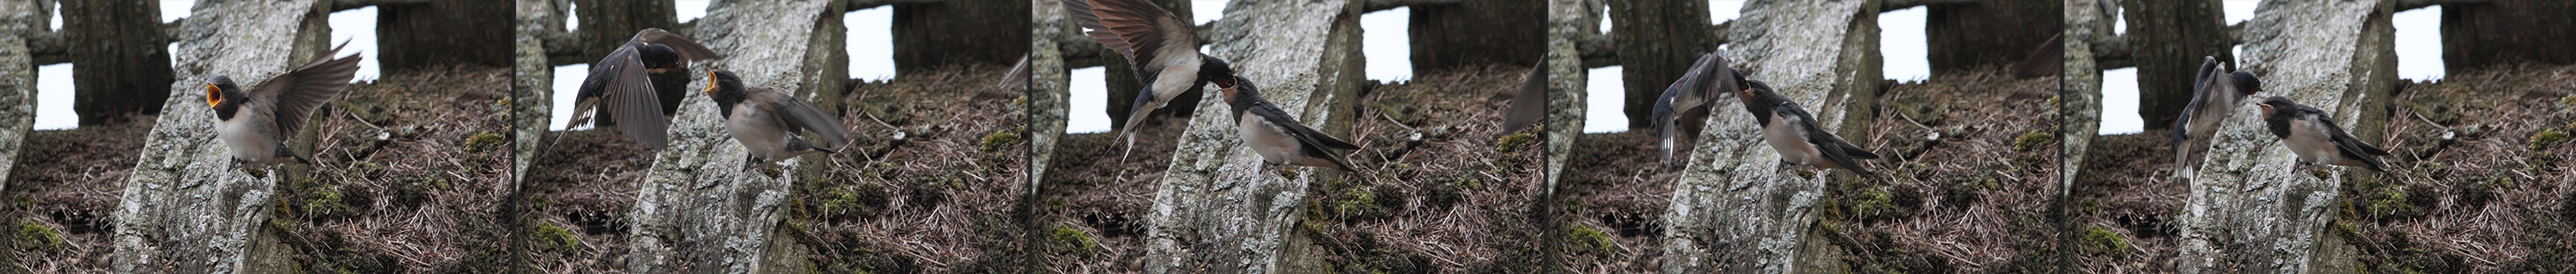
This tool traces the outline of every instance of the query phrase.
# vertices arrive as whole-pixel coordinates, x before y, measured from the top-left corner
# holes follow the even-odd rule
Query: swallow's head
[[[1233,83],[1230,85],[1220,85],[1221,98],[1229,103],[1235,103],[1239,96],[1251,95],[1252,96],[1257,96],[1257,88],[1247,79],[1242,78],[1238,76],[1231,76],[1223,78],[1225,82]]]
[[[239,89],[236,83],[227,76],[217,76],[204,86],[207,88],[205,96],[207,103],[210,107],[215,107],[227,101],[226,94],[229,91],[236,91]]]
[[[2241,92],[2241,96],[2249,96],[2261,91],[2261,81],[2256,76],[2249,72],[2240,70],[2232,73],[2230,78],[2235,80],[2234,86]]]
[[[676,51],[665,45],[659,44],[646,44],[645,46],[638,48],[638,59],[645,65],[647,69],[656,71],[679,70],[686,70],[687,67]]]
[[[1217,83],[1220,88],[1225,88],[1235,85],[1236,79],[1235,72],[1227,61],[1210,56],[1202,55],[1202,64],[1197,73],[1199,79]]]
[[[1750,100],[1762,98],[1762,94],[1774,92],[1772,88],[1763,82],[1748,79],[1740,82],[1743,88],[1738,94],[1740,100]]]
[[[2274,115],[2280,108],[2284,108],[2297,105],[2285,97],[2277,96],[2271,96],[2257,103],[2264,115],[2269,116]]]

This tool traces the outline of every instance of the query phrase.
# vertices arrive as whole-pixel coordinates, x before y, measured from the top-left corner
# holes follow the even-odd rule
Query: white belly
[[[1260,117],[1249,117],[1242,119],[1238,119],[1238,134],[1246,144],[1263,157],[1265,163],[1278,164],[1288,164],[1292,154],[1301,149],[1301,144],[1285,133],[1283,129],[1265,122]]]
[[[1785,162],[1801,165],[1809,165],[1814,163],[1820,155],[1818,151],[1812,144],[1807,142],[1804,132],[1791,124],[1796,121],[1785,119],[1790,117],[1774,116],[1773,124],[1763,127],[1765,142],[1777,151]]]
[[[2341,162],[2342,158],[2339,150],[2328,138],[2324,133],[2325,129],[2307,121],[2294,119],[2289,122],[2294,131],[2284,142],[2304,162],[2316,164],[2328,164]]]
[[[258,123],[252,123],[250,115],[241,115],[230,121],[219,121],[216,127],[219,138],[224,141],[233,158],[251,161],[265,161],[275,157],[274,152],[278,141],[272,140],[266,140],[258,135],[261,131],[259,127],[265,126]],[[246,113],[249,109],[243,109]]]
[[[790,136],[778,131],[776,127],[760,128],[770,123],[770,119],[765,118],[766,114],[745,109],[736,109],[734,117],[728,117],[727,128],[731,135],[743,144],[750,155],[768,161],[776,161],[783,152]]]

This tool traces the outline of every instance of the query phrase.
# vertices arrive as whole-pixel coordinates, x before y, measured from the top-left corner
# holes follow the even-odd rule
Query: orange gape
[[[207,102],[210,107],[218,105],[223,100],[220,88],[214,85],[208,84],[210,85],[206,85],[207,89]]]
[[[715,70],[708,70],[707,76],[708,82],[706,86],[701,93],[710,94],[719,86],[718,80],[715,74]]]

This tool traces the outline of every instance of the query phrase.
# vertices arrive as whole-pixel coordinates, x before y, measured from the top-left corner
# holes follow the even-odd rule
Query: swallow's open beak
[[[715,91],[719,84],[715,71],[711,70],[707,72],[706,82],[707,81],[706,87],[701,92],[712,96],[712,92]]]
[[[222,92],[220,88],[214,85],[209,84],[206,85],[207,91],[206,97],[207,103],[210,107],[216,106],[223,100],[222,96]]]

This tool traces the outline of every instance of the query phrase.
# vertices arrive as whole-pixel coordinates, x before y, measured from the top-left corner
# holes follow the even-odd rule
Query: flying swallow
[[[1197,52],[1198,40],[1190,29],[1194,26],[1149,1],[1143,0],[1061,0],[1081,27],[1089,29],[1085,34],[1105,47],[1126,56],[1135,70],[1139,82],[1144,84],[1124,124],[1118,130],[1132,150],[1134,141],[1133,130],[1139,122],[1150,119],[1149,114],[1185,93],[1195,93],[1205,84],[1212,82],[1223,88],[1233,86],[1233,69],[1223,60]]]
[[[217,76],[206,84],[206,100],[216,115],[217,123],[215,127],[220,139],[225,142],[235,164],[247,163],[257,167],[288,162],[311,163],[309,159],[295,154],[283,144],[297,134],[316,108],[336,98],[352,80],[362,57],[354,54],[335,59],[317,60],[259,83],[251,89],[243,89],[227,76]],[[327,58],[334,56],[345,46],[345,42],[320,56]]]
[[[1765,82],[1746,80],[1747,88],[1737,94],[1748,111],[1755,116],[1763,131],[1766,143],[1780,153],[1783,161],[1793,167],[1803,166],[1825,169],[1846,169],[1865,177],[1874,175],[1858,164],[1857,159],[1876,159],[1880,156],[1845,141],[1819,126],[1811,114],[1773,91]]]
[[[1546,87],[1545,74],[1548,66],[1545,61],[1540,63],[1524,76],[1524,82],[1518,86],[1512,104],[1506,111],[1502,131],[1496,135],[1506,135],[1520,130],[1538,122],[1546,113],[1545,105],[1548,99],[1545,92]]]
[[[1360,149],[1355,145],[1332,137],[1303,125],[1294,117],[1259,96],[1257,89],[1246,80],[1236,78],[1233,85],[1220,89],[1224,100],[1230,105],[1237,120],[1237,133],[1244,143],[1263,157],[1265,169],[1277,165],[1287,165],[1337,168],[1349,172],[1360,172],[1328,149]]]
[[[765,86],[746,87],[733,72],[719,69],[709,71],[707,88],[702,91],[717,103],[729,132],[747,148],[746,163],[768,164],[809,153],[835,153],[832,148],[848,141],[849,131],[839,119],[826,111],[777,88]],[[818,146],[807,142],[798,136],[798,131],[811,131],[823,137],[827,144]],[[754,166],[747,164],[746,169]]]
[[[2186,178],[2192,176],[2198,152],[2206,149],[2206,139],[2198,146],[2192,146],[2190,140],[2198,138],[2208,138],[2245,98],[2261,90],[2260,80],[2251,73],[2245,71],[2223,72],[2225,64],[2216,61],[2214,57],[2204,57],[2204,63],[2196,74],[2193,98],[2176,120],[2172,132],[2172,144],[2176,153],[2175,164],[2178,169],[2176,176]]]
[[[1682,146],[1693,144],[1706,123],[1710,107],[1706,102],[1711,97],[1731,94],[1743,90],[1743,79],[1738,71],[1731,68],[1720,52],[1712,52],[1704,55],[1680,78],[1670,85],[1655,101],[1651,119],[1661,134],[1660,139],[1666,165],[1678,164],[1675,156]]]
[[[2391,155],[2387,152],[2359,140],[2350,135],[2334,121],[2330,114],[2318,109],[2298,104],[2284,97],[2274,96],[2257,103],[2262,109],[2269,132],[2278,137],[2299,157],[2302,164],[2320,164],[2363,167],[2373,171],[2385,172],[2383,163],[2375,157]]]
[[[574,117],[568,125],[582,124],[591,118],[591,110],[604,104],[605,111],[620,119],[615,121],[619,132],[651,149],[658,150],[667,147],[666,132],[667,115],[662,109],[662,102],[647,74],[675,70],[687,70],[687,62],[719,58],[715,53],[687,38],[655,28],[649,28],[640,31],[622,46],[591,66],[591,70],[577,93]]]

